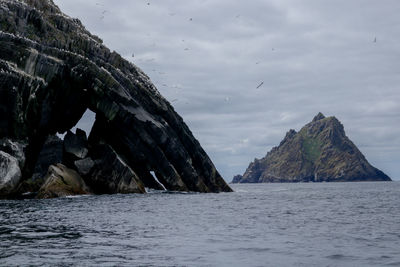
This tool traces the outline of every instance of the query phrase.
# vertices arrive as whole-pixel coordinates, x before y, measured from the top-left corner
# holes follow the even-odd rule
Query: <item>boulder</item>
[[[69,163],[86,158],[86,157],[88,153],[88,143],[86,134],[83,130],[79,129],[76,129],[76,133],[74,134],[69,130],[68,129],[67,133],[64,138],[64,145],[65,161]]]
[[[0,197],[3,197],[8,195],[13,192],[13,191],[19,182],[21,178],[21,171],[19,165],[19,161],[14,157],[9,154],[2,151],[0,151]]]
[[[49,136],[46,140],[39,154],[38,159],[35,166],[33,175],[32,176],[32,180],[42,179],[46,176],[48,169],[50,165],[55,165],[63,162],[63,140],[56,136]]]
[[[46,181],[38,191],[37,198],[43,199],[46,198],[52,198],[69,196],[78,195],[91,194],[91,190],[85,183],[81,176],[75,171],[61,164],[51,165],[49,168],[48,173],[45,179]]]
[[[113,149],[108,144],[101,144],[92,149],[91,154],[94,160],[89,158],[75,162],[78,170],[86,180],[88,184],[92,187],[95,193],[100,194],[127,193],[145,193],[144,185],[137,175]]]
[[[24,151],[26,146],[25,142],[23,140],[19,141],[12,140],[8,138],[2,138],[0,141],[0,197],[4,197],[13,193],[16,189],[22,177],[21,169],[25,166],[25,155]]]
[[[20,168],[23,168],[25,164],[25,155],[24,151],[26,147],[26,142],[24,141],[15,141],[7,138],[3,138],[1,139],[0,140],[0,151],[1,151],[5,152],[13,157],[18,160],[18,165],[19,163]]]
[[[35,197],[37,192],[45,181],[45,177],[48,171],[49,165],[55,165],[58,163],[62,163],[63,157],[63,141],[59,137],[55,136],[49,136],[46,140],[40,152],[31,178],[23,180],[18,186],[13,194],[16,198],[31,198]]]
[[[95,162],[89,157],[87,158],[75,161],[74,164],[79,174],[80,174],[83,176],[88,176],[91,172],[94,166],[95,166]]]

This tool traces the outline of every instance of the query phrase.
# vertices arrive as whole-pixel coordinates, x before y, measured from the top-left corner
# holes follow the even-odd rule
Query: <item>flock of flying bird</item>
[[[100,20],[102,20],[105,18],[105,14],[109,11],[106,10],[101,11],[101,15]],[[261,81],[256,87],[256,89],[258,89],[264,85],[264,81]],[[229,97],[225,97],[225,101],[228,102],[232,99]],[[170,101],[171,103],[174,102],[178,101],[179,99],[176,98]],[[146,61],[148,62],[153,61],[156,59],[152,58],[148,60]],[[185,50],[183,51],[187,51],[191,50],[187,47],[183,49]],[[100,3],[96,3],[97,6],[104,6]],[[169,13],[170,16],[175,16],[175,13]],[[236,15],[235,18],[238,19],[240,18],[240,15]],[[134,52],[133,54],[132,52],[132,58],[136,57],[135,56]],[[189,18],[189,21],[193,21],[193,18]],[[255,63],[258,65],[261,62],[259,61]],[[147,2],[147,5],[150,6],[150,2]],[[159,72],[159,74],[164,74],[166,73]],[[167,87],[169,87],[165,84],[162,85]],[[182,42],[185,42],[184,38],[183,40],[182,38]],[[178,88],[178,86],[174,86],[174,88]],[[272,52],[273,51],[276,49],[272,48]],[[156,71],[154,68],[153,71]]]
[[[102,20],[105,18],[105,14],[109,11],[105,10],[101,12],[101,15],[100,20]],[[264,81],[261,81],[256,87],[256,89],[258,89],[264,85]],[[225,101],[227,102],[230,101],[231,98],[229,97],[225,97]],[[170,102],[174,102],[178,101],[177,97]],[[153,58],[148,60],[146,61],[148,62],[156,60]],[[170,16],[175,16],[175,13],[169,13]],[[240,18],[240,15],[236,15],[235,17],[236,19]],[[375,43],[377,42],[377,38],[375,37],[373,41]],[[187,47],[183,49],[185,50],[183,51],[187,51],[190,49]],[[262,62],[258,61],[254,64],[258,65]],[[98,3],[95,4],[98,6],[102,6],[102,4]],[[193,21],[193,18],[189,18],[189,21]],[[134,55],[136,54],[132,53],[132,58],[136,56]],[[147,5],[150,6],[150,2],[147,2]],[[160,72],[158,73],[160,74],[164,74],[166,73]],[[162,85],[167,87],[169,87],[165,84]],[[273,49],[272,47],[272,51],[275,51],[274,47]],[[185,40],[182,40],[182,42],[185,42]],[[175,86],[173,87],[177,88],[179,87]],[[156,71],[154,68],[153,71]]]

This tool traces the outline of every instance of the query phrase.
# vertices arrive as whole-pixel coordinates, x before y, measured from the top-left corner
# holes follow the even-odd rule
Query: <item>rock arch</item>
[[[78,20],[67,17],[51,1],[31,0],[26,3],[16,1],[4,2],[0,9],[0,137],[26,142],[26,160],[22,169],[23,179],[29,178],[47,136],[67,131],[77,123],[88,108],[96,114],[96,119],[89,137],[89,145],[106,144],[132,169],[146,186],[156,187],[160,186],[149,172],[154,171],[159,181],[169,190],[209,192],[232,191],[217,171],[209,158],[182,119],[168,102],[162,97],[146,75],[138,68],[104,46],[99,38],[88,33]]]

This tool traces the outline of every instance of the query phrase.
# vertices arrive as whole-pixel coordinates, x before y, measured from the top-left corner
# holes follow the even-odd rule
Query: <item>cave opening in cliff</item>
[[[87,136],[89,136],[94,124],[96,115],[94,112],[89,109],[87,109],[81,118],[77,123],[72,129],[72,131],[76,131],[77,128],[81,129],[86,132]]]
[[[96,113],[95,113],[89,109],[87,109],[79,120],[70,130],[75,133],[76,131],[76,129],[80,129],[84,131],[88,137],[94,125],[94,124],[96,116]],[[64,137],[66,134],[66,132],[65,132],[61,134],[56,134],[62,139],[64,139]]]

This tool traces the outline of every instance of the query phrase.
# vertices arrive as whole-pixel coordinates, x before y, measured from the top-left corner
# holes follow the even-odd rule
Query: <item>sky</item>
[[[400,181],[400,1],[394,0],[302,0],[189,0],[54,0],[64,13],[75,18],[79,18],[90,32],[100,37],[106,46],[115,51],[140,68],[149,76],[160,92],[183,118],[210,157],[225,180],[230,181],[235,174],[243,174],[249,163],[256,158],[261,158],[273,147],[278,145],[289,129],[298,130],[320,112],[327,116],[336,116],[344,125],[346,134],[358,147],[372,165],[382,170],[393,179]],[[91,124],[90,114],[86,114],[80,123],[87,126]]]

